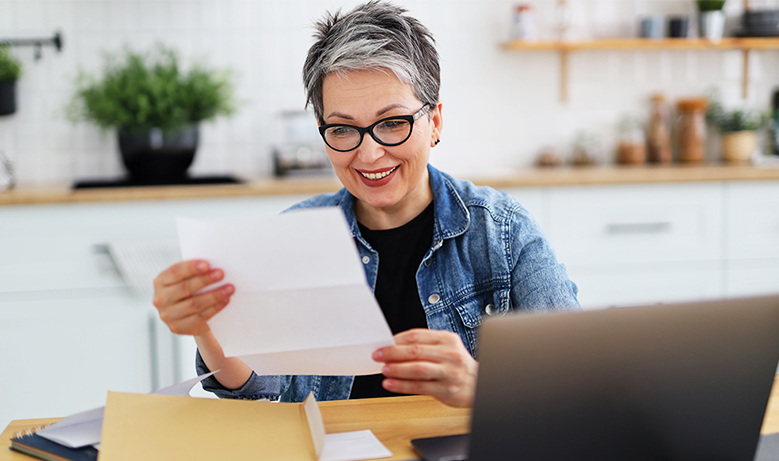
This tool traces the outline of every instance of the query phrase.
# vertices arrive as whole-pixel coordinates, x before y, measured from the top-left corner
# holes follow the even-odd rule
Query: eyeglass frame
[[[418,111],[411,115],[405,115],[388,117],[377,121],[369,126],[365,127],[361,127],[353,125],[336,123],[337,124],[325,124],[318,127],[320,135],[327,146],[338,152],[348,152],[358,148],[362,143],[364,138],[364,134],[368,133],[378,144],[389,147],[397,146],[406,142],[411,136],[413,132],[414,122],[422,116],[432,108],[431,103],[425,103]],[[410,123],[409,132],[405,139],[397,143],[386,143],[382,141],[373,133],[373,129],[380,124],[392,120],[404,120]],[[325,134],[326,130],[334,127],[345,127],[355,129],[360,135],[360,140],[354,147],[345,150],[337,149],[330,145],[327,140]]]

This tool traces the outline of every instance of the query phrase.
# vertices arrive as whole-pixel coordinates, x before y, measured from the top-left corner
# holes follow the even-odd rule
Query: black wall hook
[[[63,41],[61,32],[57,31],[52,38],[0,38],[0,45],[13,46],[35,46],[34,55],[36,61],[40,60],[42,56],[42,46],[54,46],[58,52],[61,52],[63,47]]]

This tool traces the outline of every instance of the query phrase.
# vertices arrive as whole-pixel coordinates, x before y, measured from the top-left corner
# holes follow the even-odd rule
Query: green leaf
[[[722,10],[726,1],[727,0],[696,0],[697,7],[700,12],[715,11]]]

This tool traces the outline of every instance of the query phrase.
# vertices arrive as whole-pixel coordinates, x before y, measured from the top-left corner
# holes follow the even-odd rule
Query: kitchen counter
[[[614,166],[538,168],[531,168],[520,170],[508,170],[504,173],[461,176],[479,185],[486,185],[497,188],[620,184],[769,180],[779,180],[779,166],[736,166],[718,164],[698,166],[649,166],[627,167]],[[246,180],[245,184],[233,185],[164,186],[121,188],[104,188],[72,190],[69,184],[42,186],[24,186],[0,193],[0,205],[150,200],[253,196],[292,195],[312,195],[339,190],[341,186],[337,179],[333,177]]]

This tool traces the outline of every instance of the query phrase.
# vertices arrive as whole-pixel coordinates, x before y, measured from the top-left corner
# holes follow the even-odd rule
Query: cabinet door
[[[584,309],[591,309],[680,302],[719,298],[723,297],[722,280],[722,272],[719,263],[679,263],[672,265],[664,264],[641,264],[598,266],[568,266],[569,277],[577,284],[579,290],[578,299]]]
[[[728,261],[726,275],[726,285],[725,295],[729,297],[738,297],[753,296],[773,294],[779,294],[779,259],[766,260],[744,260]]]
[[[556,250],[560,261],[568,265],[656,263],[661,262],[673,263],[687,261],[716,261],[722,259],[722,186],[719,182],[706,184],[585,186],[550,189],[548,237]]]
[[[726,184],[726,198],[727,220],[725,224],[726,230],[726,257],[730,260],[757,260],[772,259],[779,260],[779,181],[753,181],[751,182],[735,182]],[[776,288],[779,290],[779,281]]]
[[[0,365],[4,377],[0,382],[0,425],[4,426],[13,419],[41,417],[62,416],[104,405],[107,390],[148,393],[151,389],[150,311],[146,306],[132,299],[124,288],[112,292],[108,290],[93,293],[91,298],[71,299],[61,296],[47,298],[46,293],[18,295],[0,294]]]

